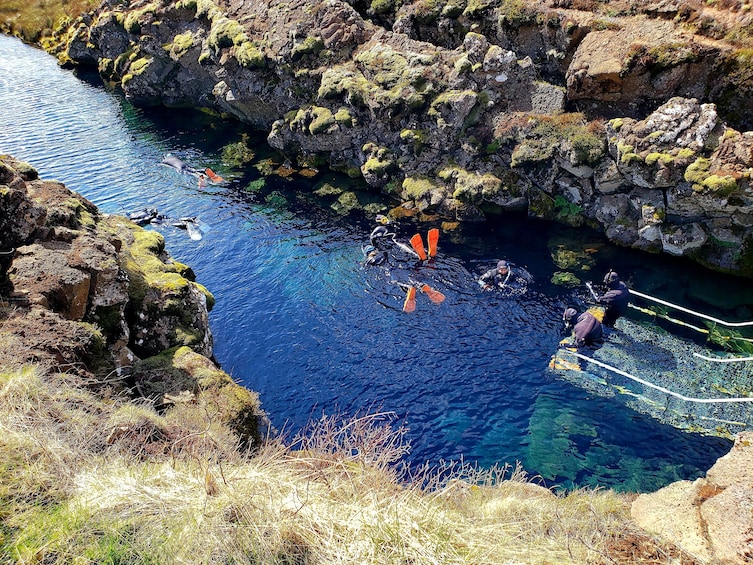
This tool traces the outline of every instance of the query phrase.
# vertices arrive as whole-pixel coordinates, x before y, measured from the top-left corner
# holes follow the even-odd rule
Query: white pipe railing
[[[727,363],[742,362],[753,361],[753,357],[726,358],[716,358],[710,357],[694,352],[693,356],[700,358],[707,361],[721,363]]]
[[[655,384],[649,382],[612,366],[592,358],[574,351],[568,351],[568,353],[586,361],[597,365],[610,371],[671,396],[675,397],[688,402],[712,404],[715,403],[730,403],[753,402],[753,397],[719,398],[713,399],[689,397]]]
[[[689,309],[640,292],[632,289],[630,289],[630,293],[641,298],[651,301],[682,311],[727,327],[744,327],[753,326],[753,321],[739,322],[729,322],[695,311]]]

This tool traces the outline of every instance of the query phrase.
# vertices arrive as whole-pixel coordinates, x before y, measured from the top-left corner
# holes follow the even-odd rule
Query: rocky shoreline
[[[83,379],[95,390],[130,396],[163,408],[179,402],[196,403],[209,396],[218,407],[218,419],[235,431],[241,444],[251,448],[260,446],[269,426],[256,394],[235,383],[212,359],[213,342],[207,314],[215,299],[208,290],[194,280],[192,269],[169,258],[161,233],[143,229],[122,216],[103,214],[88,200],[55,181],[40,180],[34,167],[5,155],[0,157],[0,287],[2,322],[0,345],[0,364],[8,370],[35,363],[50,371],[71,374]]]
[[[616,244],[689,258],[714,270],[753,277],[753,136],[748,101],[752,91],[744,41],[725,39],[750,24],[751,15],[744,10],[716,12],[699,2],[632,3],[629,9],[619,3],[609,12],[572,8],[573,2],[467,2],[440,4],[419,1],[398,6],[388,2],[365,5],[340,1],[286,3],[195,0],[162,3],[141,1],[124,4],[107,3],[58,30],[45,44],[64,64],[96,66],[105,81],[119,86],[133,104],[202,108],[228,115],[268,133],[268,142],[300,166],[324,165],[365,179],[371,187],[393,198],[401,213],[457,221],[491,221],[510,210],[526,210],[529,216],[597,228]],[[711,18],[729,32],[719,39],[701,24]]]

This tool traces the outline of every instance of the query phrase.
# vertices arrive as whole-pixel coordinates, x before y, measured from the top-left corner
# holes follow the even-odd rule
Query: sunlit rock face
[[[321,164],[363,179],[410,214],[466,221],[491,221],[510,210],[527,210],[529,216],[600,229],[615,243],[651,252],[685,256],[715,269],[753,277],[753,226],[750,180],[753,169],[752,135],[732,128],[726,117],[740,130],[749,125],[747,113],[735,110],[753,86],[741,79],[733,85],[718,68],[725,65],[736,78],[745,76],[733,44],[710,40],[681,22],[703,17],[703,7],[664,4],[661,10],[644,6],[643,13],[615,16],[568,9],[569,3],[507,5],[487,2],[440,6],[421,2],[364,6],[333,0],[318,2],[198,2],[184,0],[162,5],[137,1],[125,9],[104,4],[95,12],[79,18],[51,47],[65,61],[96,66],[105,80],[119,85],[132,103],[198,107],[228,115],[267,132],[269,144],[300,165]]]

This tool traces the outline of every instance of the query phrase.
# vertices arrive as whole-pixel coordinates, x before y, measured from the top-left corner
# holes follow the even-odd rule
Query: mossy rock
[[[187,31],[177,35],[173,38],[173,42],[164,47],[172,55],[176,58],[180,58],[190,50],[194,45],[194,37],[191,31]]]
[[[368,159],[362,166],[361,170],[364,175],[372,175],[380,177],[388,173],[395,165],[394,161],[390,159],[381,159],[375,156]]]
[[[428,142],[428,135],[425,130],[407,129],[403,129],[400,133],[400,138],[404,141],[411,143],[413,147],[414,152],[419,152],[422,147]]]
[[[291,56],[293,60],[299,59],[305,55],[319,53],[324,47],[324,43],[320,36],[308,36],[300,43],[295,44],[291,51]]]
[[[321,133],[327,133],[336,122],[335,116],[329,108],[324,107],[314,106],[311,111],[313,118],[309,126],[309,132],[313,135]]]
[[[358,198],[355,192],[351,191],[347,191],[340,194],[335,202],[331,206],[332,210],[341,215],[346,215],[360,207]]]
[[[393,112],[398,108],[417,109],[425,104],[428,97],[434,93],[437,88],[426,77],[426,68],[434,64],[432,57],[413,56],[409,59],[389,46],[380,44],[358,54],[353,63],[329,68],[322,75],[318,95],[319,99],[345,97],[351,105],[369,107],[371,101],[386,112]]]
[[[392,12],[396,6],[395,0],[372,0],[370,6],[370,12],[376,15],[384,14],[388,14]]]
[[[141,25],[141,18],[147,14],[154,14],[159,5],[159,2],[154,2],[140,9],[128,12],[124,14],[117,13],[116,19],[129,34],[138,35],[142,32]]]
[[[315,188],[313,192],[318,196],[325,198],[334,196],[338,196],[344,192],[344,188],[334,186],[328,182],[324,182],[319,186]]]
[[[645,161],[646,165],[653,165],[659,163],[666,165],[670,164],[674,161],[674,157],[670,153],[655,152],[651,152],[645,157]]]
[[[685,169],[684,178],[689,183],[701,185],[705,179],[709,176],[709,171],[711,164],[710,159],[703,157],[699,157]]]
[[[248,40],[243,27],[240,23],[234,20],[222,17],[213,21],[207,41],[208,46],[216,51],[221,49],[243,44],[243,42]]]
[[[222,153],[222,162],[230,166],[241,167],[252,161],[255,156],[255,152],[247,145],[247,137],[245,137],[240,141],[223,146]]]
[[[702,192],[706,191],[711,192],[721,197],[727,196],[738,188],[737,180],[731,175],[710,174],[711,160],[704,157],[699,157],[687,167],[684,174],[684,178],[687,182],[691,183],[694,190],[698,192]]]
[[[262,51],[251,41],[243,41],[235,47],[234,56],[241,66],[248,68],[264,68],[266,65],[266,58]]]
[[[345,107],[341,107],[335,112],[334,117],[335,121],[339,124],[346,127],[352,127],[354,124],[354,118],[350,110]]]
[[[481,175],[459,168],[453,170],[452,177],[454,180],[454,185],[453,198],[466,203],[473,203],[477,204],[482,201],[486,201],[490,202],[496,199],[504,189],[503,181],[491,173],[485,173]],[[447,171],[440,172],[440,178],[447,175]]]
[[[569,288],[580,286],[582,282],[575,274],[567,271],[558,271],[552,274],[551,280],[552,284],[560,286],[571,287]]]
[[[405,195],[408,199],[415,200],[421,199],[423,197],[428,193],[439,187],[435,182],[428,178],[414,177],[406,177],[403,181],[402,188]]]
[[[177,396],[185,390],[196,396],[199,405],[205,402],[213,407],[213,415],[217,422],[227,425],[237,433],[245,445],[260,445],[264,430],[260,426],[266,419],[257,394],[233,382],[230,376],[205,357],[184,346],[169,349],[134,364],[133,371],[142,390],[147,397],[163,399],[165,395]]]

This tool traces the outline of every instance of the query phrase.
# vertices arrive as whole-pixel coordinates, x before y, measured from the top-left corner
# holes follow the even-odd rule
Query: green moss
[[[683,148],[678,151],[677,156],[679,158],[683,159],[687,159],[692,158],[695,154],[695,153],[692,149],[688,148]]]
[[[234,143],[227,144],[222,150],[222,157],[223,163],[236,167],[241,167],[252,161],[254,159],[255,155],[254,151],[248,146],[248,139],[245,135],[242,140]]]
[[[248,39],[241,24],[234,20],[223,17],[213,21],[207,41],[208,46],[216,51],[223,48],[228,48],[234,45],[240,45],[248,41]]]
[[[478,174],[472,171],[457,167],[449,167],[440,171],[438,175],[443,180],[454,183],[453,198],[466,203],[479,203],[485,200],[490,201],[494,200],[504,188],[502,180],[490,173]]]
[[[376,156],[368,159],[362,167],[362,172],[365,174],[372,174],[378,176],[382,176],[388,172],[394,165],[394,161],[391,159],[382,159]]]
[[[183,9],[191,11],[196,12],[198,8],[197,5],[197,0],[179,0],[175,5],[176,9]]]
[[[620,154],[630,153],[634,152],[634,146],[620,142],[618,142],[617,145],[617,149]]]
[[[211,0],[196,0],[196,18],[202,18],[204,17],[211,21],[218,19],[223,17],[222,12],[218,6]]]
[[[481,15],[481,13],[490,8],[494,3],[490,0],[469,0],[463,14],[472,17]]]
[[[370,5],[370,9],[371,13],[379,15],[380,14],[387,14],[391,12],[395,7],[395,0],[372,0]]]
[[[168,45],[164,48],[177,58],[182,57],[194,44],[194,38],[192,32],[186,31],[185,33],[179,34],[174,37],[172,43]]]
[[[434,182],[427,178],[415,177],[407,177],[403,180],[402,187],[407,199],[416,200],[421,198],[428,192],[438,187]]]
[[[291,51],[291,56],[294,60],[306,55],[319,53],[324,47],[324,43],[320,36],[310,36],[305,38],[302,42],[295,45],[294,46]]]
[[[130,64],[129,69],[130,74],[137,76],[143,73],[149,65],[151,63],[151,59],[144,57],[135,60]]]
[[[263,176],[251,182],[244,188],[248,192],[260,192],[266,185],[266,180]]]
[[[271,192],[265,196],[265,202],[272,207],[278,209],[282,209],[288,206],[288,200],[282,192],[276,190]]]
[[[511,163],[513,167],[529,164],[535,164],[550,159],[556,151],[567,154],[576,165],[583,164],[594,165],[598,163],[606,151],[605,141],[601,132],[597,132],[592,125],[588,124],[581,113],[572,113],[553,116],[532,116],[525,137],[513,151]]]
[[[607,122],[614,131],[619,131],[623,125],[625,123],[624,122],[623,118],[615,118]]]
[[[510,27],[517,28],[529,24],[535,23],[537,14],[536,10],[523,0],[501,0],[498,9],[500,16],[500,22]]]
[[[685,181],[695,184],[702,185],[703,181],[709,176],[710,162],[709,158],[699,157],[698,159],[687,167],[684,176]]]
[[[426,78],[426,69],[433,64],[433,58],[415,55],[408,58],[387,45],[379,44],[358,54],[353,63],[329,68],[323,73],[318,93],[319,98],[345,97],[352,106],[369,106],[373,105],[390,114],[397,108],[417,109],[423,105],[438,87]]]
[[[572,288],[582,285],[582,281],[574,274],[570,272],[564,271],[558,271],[552,274],[551,280],[552,284],[560,286],[564,286]]]
[[[726,175],[722,176],[718,175],[711,175],[702,181],[704,187],[720,196],[726,196],[738,188],[737,182],[734,177]]]
[[[643,159],[636,153],[629,152],[623,154],[620,158],[620,162],[625,165],[628,165],[634,163],[642,163]]]
[[[103,77],[108,78],[112,77],[114,69],[114,63],[112,59],[108,58],[103,58],[98,61],[97,66],[99,75]]]
[[[315,106],[310,109],[313,115],[313,119],[309,125],[309,132],[314,135],[327,132],[331,126],[335,124],[335,117],[329,108]]]
[[[652,165],[658,162],[665,164],[673,163],[674,159],[670,154],[666,153],[656,152],[652,152],[647,155],[644,162],[648,165]]]
[[[412,143],[414,152],[418,153],[428,140],[428,135],[424,130],[408,129],[403,129],[400,133],[400,138],[404,141]]]
[[[354,119],[350,111],[347,107],[341,107],[335,112],[334,117],[335,121],[339,124],[348,127],[353,127]]]
[[[202,51],[198,58],[198,63],[201,65],[205,65],[210,63],[211,61],[211,54],[207,51]]]

